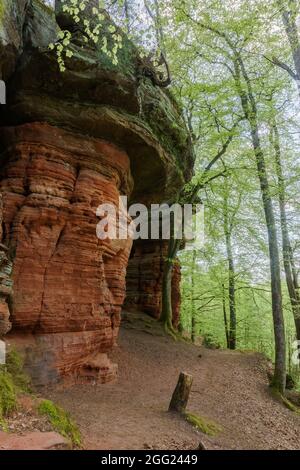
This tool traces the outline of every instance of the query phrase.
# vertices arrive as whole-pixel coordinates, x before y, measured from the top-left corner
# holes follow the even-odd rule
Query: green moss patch
[[[70,439],[74,445],[81,447],[81,436],[77,426],[72,420],[67,412],[60,407],[56,405],[50,400],[43,400],[38,407],[38,411],[40,415],[48,417],[49,420],[54,429],[58,432],[63,436]]]
[[[7,354],[6,360],[6,364],[0,366],[0,426],[5,429],[6,428],[5,419],[9,414],[17,408],[17,399],[18,393],[28,392],[30,388],[30,380],[23,370],[23,360],[21,355],[17,351],[13,350]]]
[[[6,427],[5,422],[5,418],[8,414],[16,409],[17,405],[17,394],[15,385],[11,374],[4,370],[0,370],[0,426],[5,429]]]
[[[214,422],[213,421],[198,415],[196,415],[192,413],[186,412],[185,415],[185,419],[191,424],[203,433],[213,437],[222,432],[223,428],[219,425]]]
[[[22,356],[15,350],[12,350],[8,352],[6,360],[6,370],[11,374],[15,386],[18,391],[27,393],[31,391],[30,386],[30,380],[29,376],[25,373],[23,369],[24,365],[24,361]]]

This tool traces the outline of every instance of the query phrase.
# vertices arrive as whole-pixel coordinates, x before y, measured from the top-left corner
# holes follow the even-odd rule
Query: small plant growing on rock
[[[75,30],[80,31],[83,41],[90,44],[99,45],[100,50],[110,59],[113,65],[118,65],[118,51],[123,47],[122,40],[122,36],[114,24],[108,24],[107,16],[103,9],[104,6],[100,0],[97,5],[97,1],[93,7],[89,6],[90,0],[61,0],[62,6],[62,12],[67,15],[73,21],[75,26],[79,26]],[[70,58],[74,55],[71,47],[72,33],[68,30],[60,30],[57,36],[57,41],[49,44],[49,49],[56,52],[58,64],[61,72],[65,72],[66,68],[65,62],[65,58]]]

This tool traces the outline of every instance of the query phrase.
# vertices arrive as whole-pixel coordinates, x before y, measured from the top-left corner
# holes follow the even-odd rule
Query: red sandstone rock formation
[[[67,439],[55,432],[45,432],[35,431],[27,433],[22,435],[12,434],[0,431],[0,451],[25,450],[60,450],[70,450],[70,444]]]
[[[117,207],[120,193],[130,193],[132,184],[128,155],[107,142],[65,132],[47,124],[34,123],[12,128],[2,128],[0,132],[2,141],[6,148],[4,165],[1,170],[0,188],[4,203],[4,227],[9,235],[9,242],[14,251],[14,301],[12,317],[15,332],[38,335],[42,348],[44,367],[48,360],[54,363],[59,375],[72,373],[75,366],[77,373],[84,374],[84,364],[90,355],[107,352],[113,346],[120,320],[120,311],[125,295],[125,271],[131,247],[131,240],[110,240],[102,242],[97,238],[95,228],[97,224],[96,211],[100,204],[110,202]],[[103,368],[102,380],[107,380],[111,375],[107,361],[100,355],[99,368]],[[94,359],[94,370],[98,365]]]
[[[125,308],[128,311],[136,311],[145,312],[158,319],[161,313],[162,289],[163,268],[164,260],[167,255],[168,245],[168,241],[156,241],[138,240],[135,243],[131,253],[127,271],[127,286]],[[178,326],[180,303],[180,266],[178,262],[174,267],[172,283],[172,288],[173,320],[174,326]]]
[[[132,200],[148,204],[172,200],[190,176],[193,158],[185,126],[172,96],[156,86],[147,78],[137,80],[136,60],[137,50],[124,35],[118,67],[112,66],[97,45],[82,48],[77,39],[72,42],[73,57],[67,60],[67,70],[63,75],[59,72],[56,55],[48,50],[48,43],[55,41],[58,26],[53,12],[36,0],[21,1],[16,36],[12,39],[5,32],[15,13],[13,0],[5,0],[7,7],[4,18],[0,22],[0,34],[1,68],[7,78],[8,106],[0,108],[0,193],[3,199],[3,218],[0,239],[5,246],[0,245],[0,334],[6,333],[12,323],[9,341],[25,351],[26,363],[36,384],[44,384],[57,381],[64,377],[105,382],[115,377],[117,367],[110,363],[107,355],[117,338],[121,310],[126,292],[126,270],[132,244],[130,240],[99,240],[96,235],[96,210],[99,204],[109,202],[117,206],[119,195],[128,195]],[[132,292],[130,273],[133,265],[139,266],[133,277],[136,283],[137,306],[157,317],[160,312],[160,283],[164,250],[158,242],[150,248],[147,242],[140,248],[137,242],[135,252],[140,254],[130,266],[127,291]],[[179,268],[174,273],[174,303],[177,317],[179,302]],[[11,289],[11,262],[13,262],[13,295]]]

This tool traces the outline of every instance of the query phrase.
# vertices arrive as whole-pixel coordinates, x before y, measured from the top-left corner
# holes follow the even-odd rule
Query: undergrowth
[[[72,420],[69,415],[66,411],[49,400],[43,400],[38,407],[38,411],[42,416],[46,416],[49,420],[54,429],[58,432],[63,436],[71,440],[74,445],[80,447],[81,445],[81,436],[79,431],[76,425]]]
[[[23,360],[20,354],[16,350],[11,350],[6,357],[6,364],[0,366],[0,426],[6,431],[6,425],[5,418],[17,408],[17,397],[18,393],[26,392],[27,394],[30,390],[30,380],[23,370]]]
[[[8,414],[16,409],[17,403],[17,399],[16,388],[12,378],[11,374],[4,370],[0,370],[0,426],[5,430],[7,429],[6,426],[5,418]]]

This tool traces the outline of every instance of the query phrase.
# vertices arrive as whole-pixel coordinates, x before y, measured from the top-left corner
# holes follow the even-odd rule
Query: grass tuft
[[[50,400],[43,400],[38,407],[38,412],[42,415],[48,417],[49,420],[54,429],[58,432],[63,436],[70,439],[74,445],[81,447],[81,436],[77,426],[72,420],[67,412],[60,407],[56,405]]]
[[[23,357],[16,350],[12,350],[8,352],[6,359],[6,369],[11,375],[13,379],[14,384],[18,391],[27,393],[31,391],[30,384],[31,382],[29,376],[25,373],[23,369],[24,363]]]
[[[6,427],[5,418],[8,414],[16,409],[17,405],[17,399],[16,388],[14,384],[13,379],[10,373],[4,370],[0,370],[0,426],[6,431]]]

